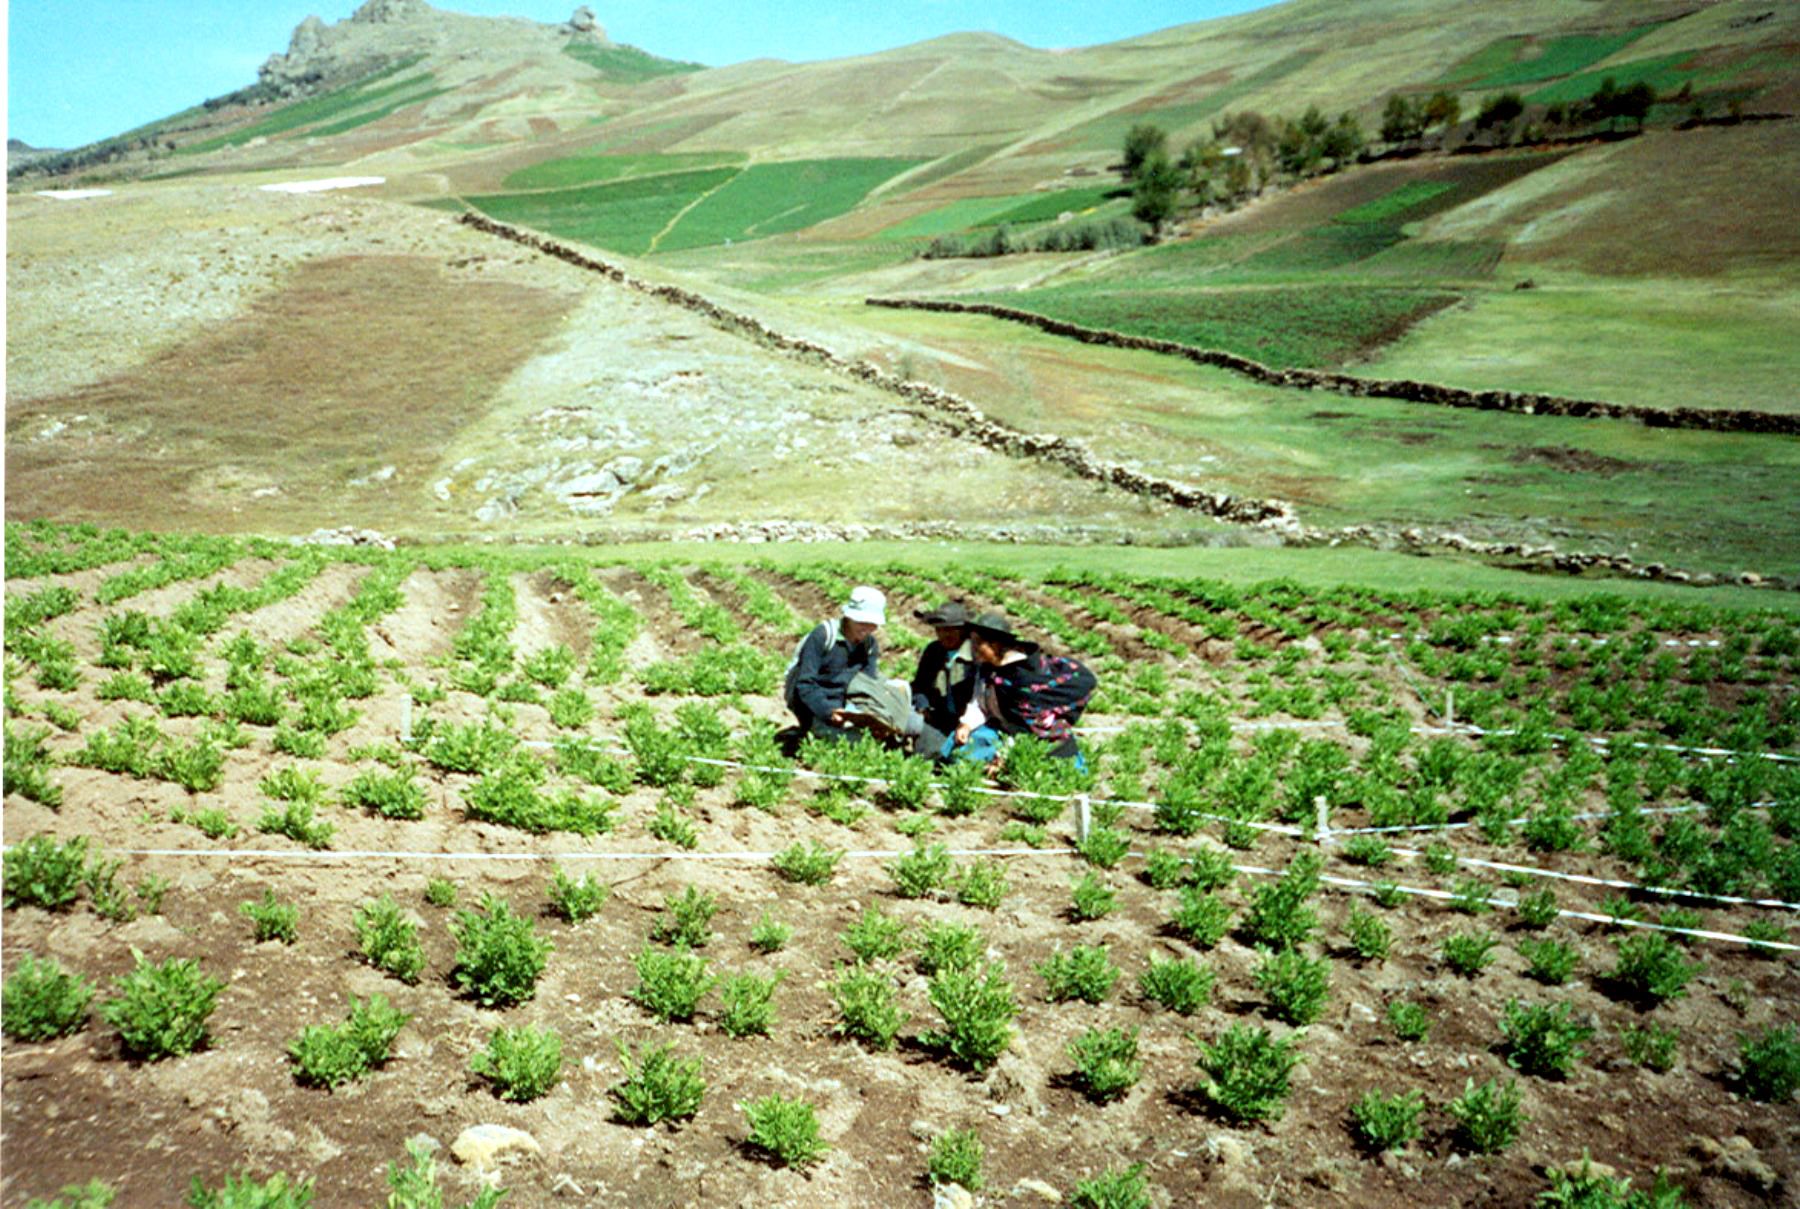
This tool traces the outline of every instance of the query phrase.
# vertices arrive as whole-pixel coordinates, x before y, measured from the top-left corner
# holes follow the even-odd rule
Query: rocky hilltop
[[[348,19],[328,25],[315,15],[309,15],[294,30],[287,52],[272,55],[259,70],[259,91],[270,100],[292,99],[365,74],[391,61],[417,55],[452,54],[471,45],[508,46],[523,51],[552,49],[574,37],[600,46],[610,44],[592,9],[584,5],[575,9],[567,23],[548,25],[517,18],[478,17],[439,10],[423,0],[366,0]]]

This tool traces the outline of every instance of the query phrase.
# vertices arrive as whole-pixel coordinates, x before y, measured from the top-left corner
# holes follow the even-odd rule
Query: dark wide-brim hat
[[[971,615],[963,604],[957,601],[945,601],[932,610],[926,611],[915,611],[915,616],[922,621],[934,627],[943,628],[968,626],[971,621]]]
[[[1026,648],[1035,648],[1035,644],[1024,638],[1014,627],[1013,623],[1002,612],[983,612],[970,623],[970,628],[977,634],[999,639],[1011,645]]]

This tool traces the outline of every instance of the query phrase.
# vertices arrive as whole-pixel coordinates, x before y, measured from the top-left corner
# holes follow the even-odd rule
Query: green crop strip
[[[1534,92],[1525,98],[1528,104],[1548,104],[1584,101],[1596,91],[1605,79],[1612,79],[1621,90],[1640,82],[1648,83],[1660,93],[1676,91],[1684,83],[1701,81],[1710,74],[1680,66],[1693,60],[1692,53],[1683,51],[1657,57],[1631,61],[1614,67],[1587,72],[1556,82]],[[1729,72],[1709,73],[1720,79],[1728,77]]]
[[[894,158],[842,158],[752,165],[698,203],[658,243],[659,250],[667,251],[770,236],[803,229],[850,211],[877,185],[923,161]]]
[[[739,171],[730,167],[630,179],[616,183],[540,193],[483,195],[467,199],[471,205],[499,220],[529,226],[560,237],[580,240],[629,254],[641,254],[649,249],[652,238],[697,197],[729,181]]]
[[[664,59],[631,46],[602,46],[571,42],[562,47],[565,54],[599,71],[610,80],[623,83],[636,83],[665,76],[707,70],[704,64]]]
[[[243,129],[181,147],[178,154],[199,154],[246,143],[255,138],[270,136],[346,115],[360,108],[430,84],[432,78],[429,73],[397,80],[380,87],[373,86],[406,70],[420,61],[424,56],[411,56],[375,73],[353,85],[285,106],[263,120]]]
[[[1282,80],[1306,67],[1324,52],[1317,50],[1302,50],[1289,55],[1194,101],[1178,103],[1146,111],[1116,111],[1075,128],[1057,145],[1073,150],[1117,149],[1130,126],[1150,121],[1172,131],[1185,130],[1238,104],[1240,100]]]
[[[1437,83],[1468,89],[1497,89],[1552,79],[1578,72],[1616,53],[1661,26],[1658,22],[1607,35],[1570,35],[1543,41],[1521,36],[1498,39],[1451,67]],[[1528,51],[1536,51],[1529,58],[1523,57]]]
[[[553,189],[597,184],[628,179],[713,168],[742,166],[748,158],[741,154],[720,152],[676,154],[610,154],[571,156],[542,162],[512,173],[502,181],[508,190]]]

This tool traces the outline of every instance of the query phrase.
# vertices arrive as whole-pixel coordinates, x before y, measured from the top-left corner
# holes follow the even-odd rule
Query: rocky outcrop
[[[566,31],[573,36],[593,39],[604,42],[606,38],[605,30],[598,22],[594,13],[590,7],[583,5],[575,9],[565,27]]]
[[[1303,390],[1323,390],[1354,397],[1384,398],[1431,405],[1540,415],[1631,420],[1653,427],[1800,436],[1800,415],[1722,408],[1663,408],[1568,398],[1532,392],[1475,391],[1410,380],[1367,379],[1335,372],[1303,369],[1277,369],[1227,351],[1203,349],[1176,342],[1085,327],[1011,307],[930,299],[867,298],[868,306],[946,313],[976,314],[1026,324],[1047,333],[1094,344],[1177,356],[1197,364],[1229,370],[1263,384]]]

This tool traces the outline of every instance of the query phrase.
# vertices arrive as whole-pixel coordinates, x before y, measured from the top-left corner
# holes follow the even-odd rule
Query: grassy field
[[[266,118],[229,133],[180,146],[177,153],[189,155],[202,154],[229,146],[240,146],[256,138],[266,138],[328,121],[330,125],[311,132],[325,136],[344,132],[407,105],[439,94],[432,87],[433,76],[429,71],[393,79],[420,62],[424,56],[414,56],[395,63],[350,86],[285,105]]]
[[[503,185],[510,190],[554,189],[606,183],[619,180],[712,168],[742,166],[746,157],[729,153],[692,153],[688,154],[617,154],[577,155],[543,161],[504,177]]]
[[[709,190],[719,188],[738,174],[739,169],[727,167],[663,174],[598,185],[540,192],[486,195],[467,198],[470,204],[500,221],[521,224],[563,237],[630,254],[641,254],[649,250],[654,239],[680,212]]]
[[[921,161],[889,158],[869,158],[753,164],[688,211],[658,243],[656,248],[672,250],[756,239],[801,230],[849,211],[875,186]]]
[[[565,54],[602,73],[608,80],[625,84],[637,83],[670,75],[683,74],[706,70],[702,64],[660,58],[635,47],[623,45],[596,45],[572,41],[562,48]]]
[[[1552,37],[1518,36],[1498,39],[1451,66],[1436,82],[1444,86],[1475,90],[1502,89],[1570,75],[1613,55],[1659,28],[1659,24],[1647,24],[1612,34],[1598,35],[1577,34]]]

